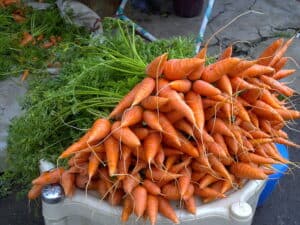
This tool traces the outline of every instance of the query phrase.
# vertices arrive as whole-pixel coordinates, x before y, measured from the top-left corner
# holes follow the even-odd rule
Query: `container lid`
[[[247,202],[243,202],[244,201],[240,202],[236,202],[232,204],[230,208],[231,214],[234,218],[244,220],[249,218],[252,217],[252,208]]]
[[[42,195],[41,193],[42,199],[43,201],[50,204],[54,204],[60,202],[64,197],[64,193],[62,187],[58,184],[51,184],[53,185],[48,185],[43,188],[42,191]]]

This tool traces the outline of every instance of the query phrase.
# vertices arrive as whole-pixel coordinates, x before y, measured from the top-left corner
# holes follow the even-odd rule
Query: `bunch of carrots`
[[[275,163],[290,163],[279,154],[274,143],[278,143],[298,147],[298,145],[288,140],[288,135],[282,130],[287,120],[300,119],[300,112],[289,108],[286,101],[278,97],[283,95],[289,97],[295,92],[279,80],[292,74],[296,70],[282,69],[288,59],[283,56],[293,39],[285,41],[279,38],[266,48],[257,60],[249,61],[232,56],[232,46],[228,47],[215,63],[205,66],[206,48],[202,49],[194,58],[174,59],[167,59],[168,55],[164,54],[154,59],[145,69],[147,76],[126,95],[113,110],[107,118],[99,118],[85,134],[62,153],[58,159],[68,158],[68,169],[60,167],[44,173],[32,181],[33,186],[28,195],[29,199],[34,199],[39,196],[43,187],[49,184],[60,183],[67,197],[72,197],[76,188],[97,191],[101,199],[105,199],[112,205],[123,205],[121,221],[125,223],[133,212],[138,217],[149,218],[152,225],[156,224],[158,212],[175,223],[180,222],[170,202],[177,201],[190,213],[196,214],[196,198],[200,198],[205,203],[226,197],[229,191],[241,187],[248,179],[267,179],[269,175],[275,172],[271,165]]]

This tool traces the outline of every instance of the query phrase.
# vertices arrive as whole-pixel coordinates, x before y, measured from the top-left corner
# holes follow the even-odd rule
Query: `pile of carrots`
[[[289,108],[285,99],[281,100],[282,96],[291,97],[295,91],[279,80],[292,74],[296,70],[282,69],[288,60],[284,55],[292,40],[278,39],[265,49],[258,59],[250,61],[232,56],[232,46],[228,47],[215,63],[205,66],[206,48],[202,49],[194,58],[174,59],[167,59],[168,55],[164,54],[154,59],[146,68],[147,76],[128,93],[111,112],[108,118],[98,118],[87,133],[60,154],[59,159],[68,158],[68,168],[58,168],[43,173],[32,181],[33,186],[28,195],[29,199],[34,199],[39,196],[43,187],[49,184],[60,183],[67,197],[72,197],[76,188],[97,191],[101,199],[107,200],[110,204],[123,206],[121,221],[125,223],[133,212],[138,217],[149,218],[151,224],[156,224],[158,212],[175,223],[180,222],[170,202],[179,201],[181,206],[191,213],[196,214],[196,198],[200,198],[205,203],[227,197],[228,191],[242,187],[245,181],[251,179],[267,179],[269,175],[275,172],[271,165],[275,163],[289,163],[276,149],[275,143],[298,147],[298,145],[288,140],[288,135],[282,130],[287,120],[300,119],[300,112]]]

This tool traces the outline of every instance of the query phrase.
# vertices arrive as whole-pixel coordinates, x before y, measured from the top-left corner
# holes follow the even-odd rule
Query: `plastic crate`
[[[194,225],[198,224],[205,225],[251,225],[253,216],[254,215],[258,199],[263,189],[266,182],[253,180],[254,181],[248,181],[243,188],[228,195],[227,198],[219,200],[203,205],[199,202],[197,202],[198,207],[195,216],[182,209],[176,209],[176,213],[180,219],[182,225]],[[44,220],[46,225],[117,225],[121,224],[120,219],[121,211],[121,207],[112,207],[106,201],[101,201],[95,192],[90,192],[86,195],[84,191],[77,190],[72,198],[65,198],[58,202],[50,204],[43,201],[42,203]],[[135,216],[131,216],[127,224],[143,225],[149,224],[148,220],[146,223],[141,217],[138,221]],[[159,215],[157,220],[157,224],[173,224],[169,220]],[[46,163],[45,165],[41,164],[41,170],[44,171],[49,169],[51,165]]]
[[[258,207],[262,206],[271,194],[276,187],[280,178],[284,175],[288,168],[288,165],[284,164],[274,164],[273,166],[277,172],[274,174],[270,175],[268,180],[259,198],[258,204],[257,205]],[[276,144],[276,146],[281,155],[286,159],[289,159],[289,155],[286,146],[285,146],[281,144]]]

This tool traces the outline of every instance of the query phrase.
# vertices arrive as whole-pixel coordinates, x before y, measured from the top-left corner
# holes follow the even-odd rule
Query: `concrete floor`
[[[235,17],[248,10],[254,10],[265,13],[263,14],[252,13],[240,18],[217,35],[210,43],[209,54],[217,54],[229,44],[234,44],[235,54],[246,57],[254,57],[258,55],[264,47],[276,38],[283,36],[287,36],[300,30],[300,2],[295,0],[284,1],[276,0],[263,0],[259,1],[253,0],[236,1],[230,0],[216,1],[206,33],[205,40],[209,38],[211,34],[219,29]],[[257,209],[254,219],[253,224],[258,225],[300,225],[300,193],[299,189],[300,183],[300,173],[298,169],[293,169],[290,173],[282,178],[277,188],[268,200],[263,207]],[[127,15],[144,27],[154,35],[159,38],[166,38],[181,35],[189,35],[196,36],[199,28],[202,15],[192,18],[183,18],[172,15],[167,16],[157,15],[150,15],[139,12],[137,10],[127,9]],[[42,225],[43,223],[39,207],[34,207],[39,204],[33,203],[30,212],[27,200],[23,199],[17,201],[15,196],[13,195],[0,200],[0,225]],[[16,103],[16,99],[24,93],[24,86],[17,85],[15,81],[10,80],[8,81],[0,82],[0,113],[1,117],[0,132],[0,142],[4,143],[6,135],[5,130],[9,124],[8,121],[14,116],[21,112]],[[295,39],[293,44],[288,50],[287,55],[294,59],[300,65],[300,39]],[[300,92],[300,69],[294,77],[294,78],[287,81],[298,92]],[[295,162],[300,162],[300,157],[299,150],[290,147],[290,159]],[[291,140],[299,143],[299,133],[292,130],[287,130]],[[298,110],[300,109],[299,94],[294,100],[295,105]],[[296,64],[290,60],[286,68],[297,68]],[[4,154],[4,146],[0,147],[0,159]],[[294,123],[293,127],[299,130],[300,126]]]

